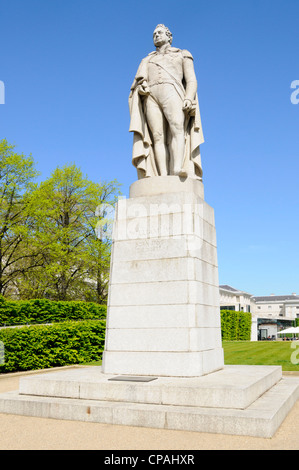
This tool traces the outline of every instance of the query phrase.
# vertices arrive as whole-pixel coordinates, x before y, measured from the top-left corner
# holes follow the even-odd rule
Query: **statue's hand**
[[[183,105],[183,111],[190,116],[195,116],[196,110],[196,101],[193,101],[189,99],[185,99]]]
[[[146,81],[143,81],[138,87],[138,93],[142,95],[146,95],[146,96],[150,94],[150,90],[148,86]]]
[[[190,112],[193,108],[193,104],[192,100],[188,99],[185,99],[183,105],[183,111],[188,112]]]

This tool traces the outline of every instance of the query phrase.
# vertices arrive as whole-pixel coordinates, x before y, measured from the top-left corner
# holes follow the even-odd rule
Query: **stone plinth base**
[[[152,177],[138,180],[133,183],[130,187],[130,198],[143,197],[147,197],[155,195],[167,194],[174,193],[185,192],[194,193],[202,199],[204,199],[204,187],[202,181],[190,178],[183,178],[176,176],[161,176],[157,177]]]
[[[40,417],[134,426],[261,437],[272,437],[299,397],[299,377],[282,377],[281,367],[263,366],[226,366],[221,370],[202,377],[188,378],[158,377],[151,381],[135,382],[139,377],[126,377],[126,381],[117,381],[117,376],[103,373],[100,367],[91,367],[43,373],[21,378],[19,391],[5,393],[0,395],[0,413],[5,413]]]
[[[103,372],[115,374],[170,376],[175,377],[201,376],[220,369],[224,366],[221,335],[216,235],[213,209],[205,202],[202,182],[188,178],[183,180],[176,176],[151,178],[137,181],[130,188],[130,198],[119,201],[116,210],[114,229],[108,304],[106,339],[103,361]]]

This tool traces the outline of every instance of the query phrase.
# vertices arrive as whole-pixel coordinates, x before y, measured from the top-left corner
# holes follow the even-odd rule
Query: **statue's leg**
[[[160,107],[154,99],[149,95],[146,101],[145,111],[147,122],[151,131],[154,143],[154,153],[160,176],[164,176],[168,174],[167,167],[168,154],[166,142],[166,124],[164,116],[162,111]]]
[[[168,91],[167,95],[163,101],[163,111],[168,122],[169,128],[171,135],[170,149],[170,153],[172,161],[172,165],[174,174],[181,174],[184,159],[185,143],[185,134],[184,130],[185,116],[184,112],[182,109],[183,104],[182,100],[176,91],[173,86],[168,87]]]

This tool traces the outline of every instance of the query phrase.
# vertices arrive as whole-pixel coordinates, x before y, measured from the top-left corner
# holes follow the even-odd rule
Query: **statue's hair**
[[[157,29],[159,27],[163,27],[166,31],[166,35],[168,36],[170,45],[172,44],[173,37],[172,34],[168,28],[169,27],[167,27],[163,24],[158,24],[155,29]]]

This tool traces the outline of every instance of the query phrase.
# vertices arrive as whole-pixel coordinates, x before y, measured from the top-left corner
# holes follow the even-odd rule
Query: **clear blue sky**
[[[206,201],[215,209],[220,284],[228,284],[255,295],[299,293],[299,260],[298,247],[299,225],[298,187],[299,159],[299,106],[291,103],[291,82],[299,79],[299,0],[191,0],[187,1],[161,0],[157,3],[141,0],[0,0],[0,32],[1,54],[0,79],[5,85],[5,104],[0,106],[0,139],[5,138],[25,154],[32,153],[43,180],[57,167],[74,162],[93,181],[117,179],[122,185],[122,191],[127,197],[130,184],[136,180],[136,171],[131,165],[132,136],[129,132],[128,96],[130,87],[141,59],[153,50],[152,33],[157,23],[165,23],[174,34],[173,46],[190,50],[194,56],[205,142],[201,147]]]

